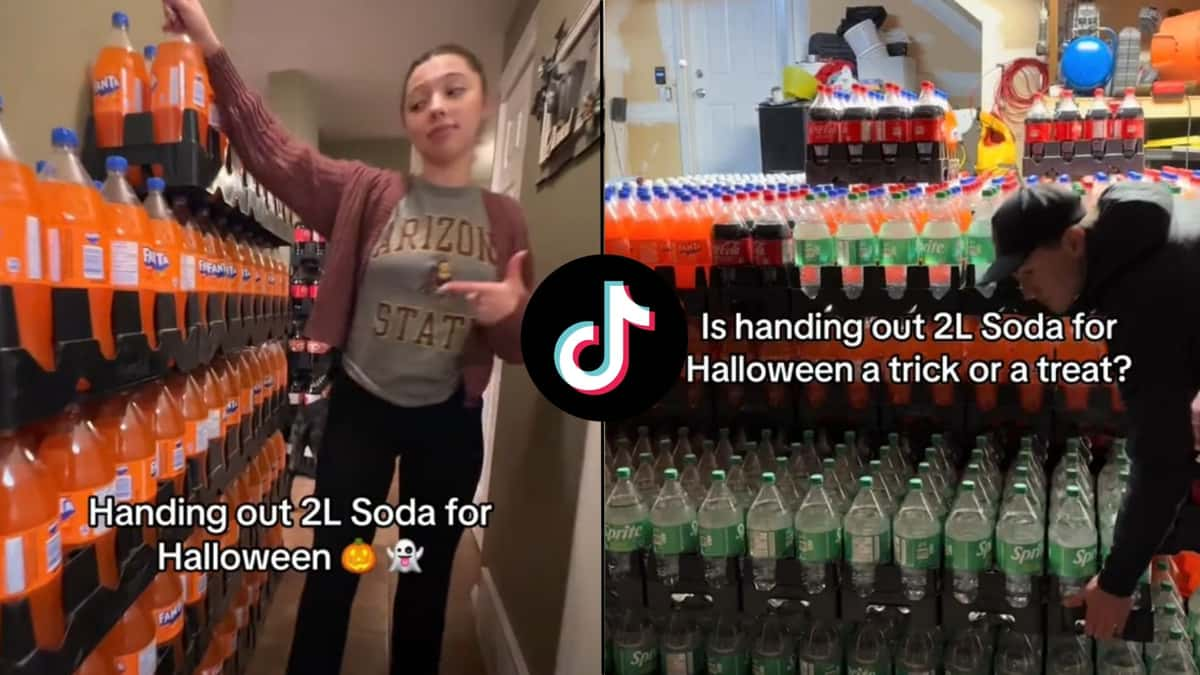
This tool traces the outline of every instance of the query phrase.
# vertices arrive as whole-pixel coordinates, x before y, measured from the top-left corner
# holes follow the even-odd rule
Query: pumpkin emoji
[[[375,567],[377,560],[373,549],[360,538],[356,538],[354,542],[345,548],[340,559],[346,571],[361,575],[369,572]]]

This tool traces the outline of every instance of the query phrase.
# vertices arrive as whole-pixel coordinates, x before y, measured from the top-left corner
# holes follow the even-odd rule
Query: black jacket
[[[1088,230],[1086,240],[1087,280],[1077,308],[1118,320],[1108,345],[1110,356],[1129,355],[1131,362],[1124,382],[1117,384],[1128,411],[1131,467],[1129,491],[1117,522],[1112,550],[1100,575],[1099,584],[1104,591],[1123,597],[1131,595],[1152,558],[1168,538],[1180,507],[1188,498],[1191,481],[1200,475],[1190,419],[1190,405],[1200,386],[1200,208],[1173,208],[1172,196],[1161,183],[1121,183],[1110,188],[1100,197],[1098,218]]]

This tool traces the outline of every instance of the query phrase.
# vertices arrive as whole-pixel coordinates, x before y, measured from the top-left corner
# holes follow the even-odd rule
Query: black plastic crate
[[[719,611],[728,612],[740,611],[741,603],[739,592],[737,561],[730,559],[727,566],[727,584],[718,588],[711,587],[705,579],[704,560],[698,553],[680,555],[680,579],[674,584],[669,586],[661,581],[658,575],[655,555],[651,552],[646,557],[646,606],[654,612],[660,613],[668,611],[674,603],[682,602],[689,597],[695,597],[706,601]]]
[[[869,597],[863,598],[847,582],[841,585],[841,610],[843,619],[852,622],[862,621],[876,609],[894,609],[907,616],[912,625],[923,629],[940,625],[939,599],[940,595],[940,572],[936,570],[927,570],[927,592],[921,600],[911,601],[904,595],[899,565],[893,564],[879,564],[876,571],[875,590]],[[849,570],[843,567],[842,578],[849,579]]]
[[[630,577],[617,580],[612,579],[606,571],[604,580],[605,602],[605,607],[613,610],[642,609],[646,607],[647,600],[646,591],[646,553],[636,550],[633,554],[633,570]]]
[[[1067,608],[1063,606],[1063,599],[1058,588],[1057,580],[1052,577],[1047,577],[1046,624],[1046,634],[1050,636],[1064,634],[1082,634],[1084,627],[1084,618],[1087,608]],[[1143,608],[1131,611],[1127,619],[1122,639],[1137,642],[1151,642],[1154,638],[1154,617],[1151,605],[1148,601]]]
[[[1005,575],[996,569],[980,572],[978,595],[973,603],[964,604],[954,597],[952,582],[952,571],[945,570],[941,596],[942,621],[947,625],[963,625],[986,619],[993,619],[1009,625],[1018,632],[1041,634],[1045,633],[1045,592],[1046,582],[1044,577],[1034,577],[1029,602],[1021,608],[1011,606],[1005,596]]]
[[[776,560],[776,587],[768,591],[758,590],[753,583],[753,561],[747,557],[743,561],[741,573],[742,583],[743,608],[748,617],[758,617],[770,611],[805,611],[814,618],[830,621],[840,618],[841,614],[839,592],[839,568],[832,564],[827,565],[826,576],[828,583],[826,589],[817,594],[811,594],[806,590],[803,580],[803,567],[801,561],[789,558]]]

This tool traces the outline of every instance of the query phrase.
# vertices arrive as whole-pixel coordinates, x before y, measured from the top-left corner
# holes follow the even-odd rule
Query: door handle
[[[707,90],[704,88],[697,88],[694,93],[697,98],[705,98],[707,94]]]

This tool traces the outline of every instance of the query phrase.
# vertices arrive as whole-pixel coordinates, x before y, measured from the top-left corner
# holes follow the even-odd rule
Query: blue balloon
[[[1070,42],[1064,50],[1061,62],[1062,75],[1068,87],[1078,90],[1088,90],[1106,85],[1113,72],[1115,59],[1111,45],[1096,36],[1083,36]]]

